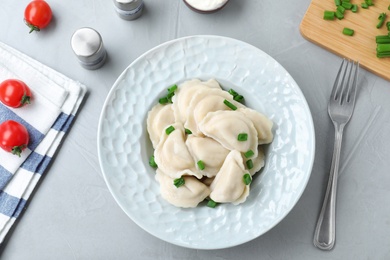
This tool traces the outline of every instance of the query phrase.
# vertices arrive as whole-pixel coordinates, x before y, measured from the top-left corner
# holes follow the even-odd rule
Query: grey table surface
[[[2,247],[1,259],[390,259],[390,207],[387,201],[390,196],[390,178],[388,161],[390,154],[390,87],[389,82],[363,69],[360,72],[359,91],[354,115],[346,128],[341,158],[337,210],[337,238],[335,248],[329,252],[323,252],[313,246],[312,241],[314,229],[327,181],[333,146],[334,130],[327,113],[327,104],[333,81],[341,60],[339,57],[305,40],[300,34],[299,27],[311,0],[286,1],[232,0],[222,11],[209,15],[203,15],[190,11],[181,0],[145,0],[144,14],[136,21],[123,21],[116,14],[111,0],[92,0],[70,1],[48,0],[53,10],[54,18],[49,27],[41,32],[29,34],[23,20],[23,11],[29,0],[0,0],[1,41],[73,79],[84,83],[88,88],[88,95],[78,116],[55,159],[24,214],[10,237]],[[100,112],[107,94],[118,76],[129,64],[146,51],[164,42],[185,36],[206,34],[226,36],[244,41],[257,47],[276,59],[292,76],[300,87],[306,98],[312,113],[316,134],[316,154],[312,174],[302,197],[285,219],[264,235],[247,243],[228,249],[203,251],[179,247],[157,239],[136,225],[119,207],[110,193],[104,181],[97,156],[97,129]],[[77,28],[88,26],[100,32],[109,55],[106,65],[98,70],[90,71],[80,67],[70,47],[70,37]]]

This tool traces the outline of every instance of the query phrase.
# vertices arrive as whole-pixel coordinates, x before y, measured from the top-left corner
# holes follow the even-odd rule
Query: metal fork
[[[337,183],[343,130],[345,126],[349,121],[353,113],[355,103],[357,88],[357,81],[359,65],[359,62],[347,61],[344,58],[335,80],[328,106],[328,112],[335,128],[335,140],[332,161],[328,183],[323,203],[316,227],[313,242],[315,246],[323,250],[331,250],[335,244],[336,226],[335,220]]]

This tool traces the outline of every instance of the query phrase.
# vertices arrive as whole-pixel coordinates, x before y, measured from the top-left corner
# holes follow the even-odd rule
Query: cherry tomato
[[[24,18],[26,23],[30,28],[30,33],[33,31],[40,31],[40,29],[44,28],[50,23],[52,16],[52,11],[49,5],[45,1],[41,0],[34,0],[28,4],[25,10],[24,14]]]
[[[8,120],[0,124],[0,147],[6,151],[19,156],[20,157],[21,152],[27,147],[29,140],[29,135],[27,130],[25,126],[15,121],[11,120]]]
[[[31,98],[32,96],[31,91],[27,85],[22,81],[15,79],[9,79],[0,83],[0,101],[5,105],[15,108],[23,106],[27,104],[30,104]]]

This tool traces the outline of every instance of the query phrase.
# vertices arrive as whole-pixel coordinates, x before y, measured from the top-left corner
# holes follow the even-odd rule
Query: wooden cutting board
[[[323,14],[325,10],[336,11],[334,0],[313,0],[310,5],[301,23],[300,28],[301,34],[310,41],[321,46],[338,55],[352,60],[359,61],[362,67],[390,81],[390,58],[376,58],[376,47],[375,36],[380,35],[385,35],[388,33],[385,23],[381,29],[376,28],[379,14],[383,12],[387,14],[387,18],[385,22],[390,21],[390,11],[387,9],[390,4],[390,0],[373,0],[375,5],[365,9],[361,8],[361,4],[365,0],[353,0],[350,2],[359,6],[357,14],[347,9],[344,15],[344,19],[340,20],[337,19],[330,21],[323,19]],[[341,34],[344,27],[353,28],[355,32],[352,37]]]

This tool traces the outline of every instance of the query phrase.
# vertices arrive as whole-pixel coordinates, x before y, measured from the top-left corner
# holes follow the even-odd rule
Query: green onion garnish
[[[217,204],[216,202],[211,199],[210,199],[207,204],[207,206],[211,208],[215,208]]]
[[[335,13],[335,16],[340,20],[344,18],[344,14],[337,10]]]
[[[240,133],[239,135],[238,133],[237,140],[240,141],[247,141],[248,137],[248,134],[246,133]]]
[[[170,100],[166,97],[162,97],[164,98],[160,98],[159,101],[160,104],[167,104],[169,101]]]
[[[377,23],[376,28],[378,28],[378,29],[382,27],[387,16],[386,13],[381,13],[378,18],[379,20],[378,25]]]
[[[323,19],[326,20],[334,20],[335,18],[335,12],[331,11],[329,11],[325,10],[324,13]]]
[[[168,89],[168,93],[172,93],[178,88],[176,84],[174,85],[169,88]]]
[[[354,13],[356,13],[358,9],[358,5],[356,4],[352,4],[351,12],[352,11]]]
[[[188,134],[192,134],[192,131],[186,128],[185,129],[185,133]]]
[[[341,5],[339,6],[337,6],[336,10],[343,14],[345,13],[346,8],[345,8]]]
[[[183,177],[181,177],[173,180],[175,181],[173,182],[176,187],[176,188],[180,188],[179,187],[184,185],[185,183],[185,181]]]
[[[253,156],[254,154],[255,153],[251,150],[250,150],[246,152],[245,151],[244,156],[247,158],[249,158]]]
[[[390,43],[390,36],[388,35],[380,35],[376,36],[376,43]],[[390,22],[389,23],[390,25]]]
[[[369,6],[374,6],[374,4],[372,0],[365,0],[365,3]]]
[[[204,162],[201,160],[200,159],[197,163],[198,167],[200,170],[204,170],[205,168]]]
[[[341,4],[341,0],[335,0],[335,4],[336,6],[340,6]]]
[[[250,159],[246,161],[247,168],[249,169],[249,170],[253,168],[253,161]]]
[[[235,91],[236,90],[231,89],[227,92],[230,94],[234,97],[239,94]]]
[[[174,131],[175,129],[172,125],[168,127],[168,129],[167,127],[165,131],[167,135],[168,135]]]
[[[349,28],[347,28],[345,27],[342,32],[344,35],[353,36],[354,32],[354,30]]]
[[[368,9],[368,4],[364,2],[362,4],[361,2],[361,7],[364,9]]]
[[[342,1],[342,5],[345,9],[350,10],[352,9],[352,4],[350,2]]]
[[[157,168],[158,166],[155,161],[155,157],[152,155],[151,157],[150,155],[149,161],[149,165],[154,168]]]
[[[249,185],[252,181],[251,175],[248,173],[243,176],[243,180],[245,184],[245,185]]]
[[[236,95],[236,97],[235,95],[233,99],[238,102],[242,102],[244,99],[245,98],[241,95]]]
[[[237,107],[227,100],[226,99],[222,102],[224,102],[224,104],[233,110],[236,110],[237,108]]]

